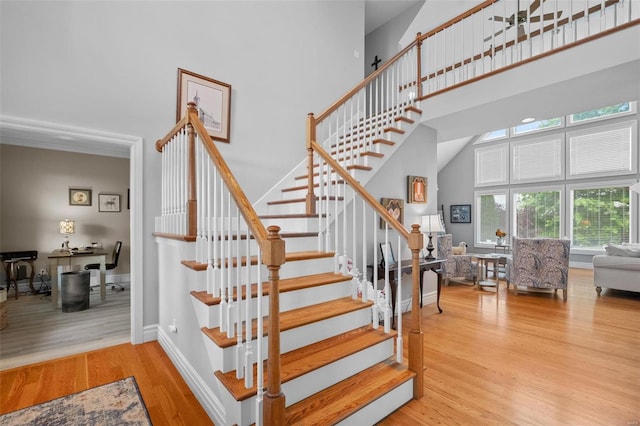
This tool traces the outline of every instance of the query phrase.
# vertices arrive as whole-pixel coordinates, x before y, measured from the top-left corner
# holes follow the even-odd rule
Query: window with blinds
[[[503,185],[508,183],[508,161],[509,145],[506,143],[478,148],[475,151],[475,186]]]
[[[637,168],[635,161],[637,144],[633,143],[636,138],[634,137],[636,121],[592,128],[579,132],[573,132],[568,134],[569,163],[568,178],[581,178],[594,176],[627,174],[635,172]]]
[[[531,188],[533,189],[521,190],[513,193],[513,207],[515,219],[515,235],[521,238],[559,238],[561,234],[561,188],[554,189],[546,188]]]
[[[547,139],[538,139],[513,143],[512,148],[512,160],[511,183],[522,183],[540,181],[550,181],[564,178],[563,163],[563,140],[561,135],[555,135],[551,138]]]

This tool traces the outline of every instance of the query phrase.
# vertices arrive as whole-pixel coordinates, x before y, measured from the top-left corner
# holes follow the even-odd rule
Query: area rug
[[[124,379],[73,394],[12,412],[0,416],[0,424],[5,425],[128,425],[152,425],[134,377],[129,377]]]

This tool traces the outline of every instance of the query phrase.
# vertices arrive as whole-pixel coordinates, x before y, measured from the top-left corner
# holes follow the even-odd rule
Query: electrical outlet
[[[177,333],[177,325],[175,317],[173,320],[173,323],[168,326],[169,331],[172,333]]]

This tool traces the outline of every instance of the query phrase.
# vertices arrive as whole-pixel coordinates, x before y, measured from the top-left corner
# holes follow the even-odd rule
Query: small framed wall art
[[[99,194],[99,205],[98,212],[121,212],[120,201],[120,194]]]
[[[89,189],[69,188],[69,205],[87,206],[91,206],[92,202],[92,191]]]
[[[212,139],[228,143],[230,140],[230,119],[231,85],[179,68],[178,69],[178,88],[177,111],[177,122],[185,116],[188,102],[195,102],[198,111],[198,115]]]
[[[427,203],[427,178],[419,176],[407,176],[407,202],[411,204],[418,204]]]
[[[464,204],[460,205],[450,205],[450,223],[471,223],[471,204]]]
[[[386,209],[389,214],[400,222],[400,224],[403,224],[404,204],[403,199],[387,198],[381,198],[381,202],[382,206]],[[385,230],[386,223],[382,217],[380,219],[380,228]]]

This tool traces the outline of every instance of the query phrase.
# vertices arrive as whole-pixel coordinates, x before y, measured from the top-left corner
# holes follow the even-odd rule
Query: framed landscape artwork
[[[407,176],[407,202],[411,204],[418,204],[427,203],[427,178],[420,176]]]
[[[396,219],[402,224],[403,223],[404,205],[403,200],[399,199],[391,198],[381,198],[381,202],[382,206],[386,209],[389,214]],[[380,223],[380,228],[385,230],[386,223],[382,217]]]
[[[471,204],[465,204],[461,205],[450,205],[450,219],[451,223],[471,223]]]
[[[226,142],[230,142],[230,117],[231,85],[179,68],[178,69],[178,88],[177,111],[177,122],[185,116],[186,112],[187,104],[191,102],[195,103],[200,118],[212,139],[219,141]]]

